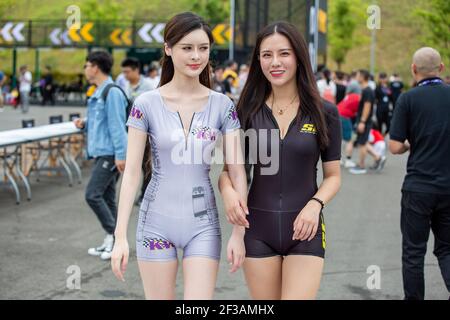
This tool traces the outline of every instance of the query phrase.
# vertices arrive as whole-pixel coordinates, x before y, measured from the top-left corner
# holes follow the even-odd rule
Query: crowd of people
[[[232,60],[227,60],[224,65],[218,64],[214,68],[214,72],[212,77],[213,85],[213,90],[221,93],[227,95],[231,99],[236,102],[240,95],[247,79],[248,75],[249,67],[245,64],[241,64],[239,67],[237,62]]]
[[[28,113],[31,101],[35,104],[39,104],[43,106],[48,105],[54,106],[57,102],[57,97],[61,101],[68,102],[70,94],[78,94],[79,100],[83,102],[85,88],[83,82],[82,75],[78,74],[78,80],[74,81],[69,84],[58,84],[54,78],[51,66],[46,65],[41,77],[36,81],[32,73],[27,65],[21,65],[18,74],[15,78],[16,83],[14,86],[13,78],[0,71],[0,94],[3,104],[0,102],[0,112],[3,111],[4,104],[11,105],[12,107],[20,109],[23,114]]]
[[[397,73],[388,78],[386,73],[380,72],[375,83],[375,78],[365,69],[357,70],[349,74],[340,71],[332,72],[325,68],[317,74],[317,84],[322,98],[337,105],[341,121],[345,157],[340,163],[353,174],[364,174],[368,173],[365,159],[368,153],[373,159],[373,164],[368,168],[378,172],[383,169],[386,161],[386,137],[389,133],[391,120],[397,100],[404,89],[404,83]],[[359,149],[358,162],[352,160],[354,147]]]

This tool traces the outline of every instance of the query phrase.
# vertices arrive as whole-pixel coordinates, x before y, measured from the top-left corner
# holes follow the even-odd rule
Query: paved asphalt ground
[[[90,170],[89,164],[83,170],[83,183],[69,188],[66,177],[53,177],[43,176],[40,183],[31,177],[33,200],[16,206],[12,189],[5,185],[0,186],[0,299],[143,299],[144,295],[135,258],[134,242],[138,207],[134,207],[129,230],[129,241],[131,249],[131,256],[125,283],[117,282],[110,269],[110,263],[87,255],[87,248],[101,244],[104,235],[96,218],[84,200],[84,193]],[[356,177],[343,170],[343,183],[340,192],[324,211],[327,230],[327,249],[324,272],[318,298],[323,299],[402,299],[400,213],[400,188],[405,172],[406,156],[389,156],[385,169],[381,174],[373,173]],[[228,267],[225,257],[226,243],[232,229],[224,218],[221,201],[216,189],[216,197],[222,219],[223,241],[222,257],[215,299],[249,299],[242,271],[232,275],[228,273]],[[0,131],[21,127],[21,119],[35,118],[37,125],[47,124],[49,115],[63,114],[66,120],[70,112],[80,112],[84,115],[86,109],[79,107],[32,107],[26,116],[10,107],[0,114]],[[431,236],[425,265],[426,299],[449,299],[435,258],[432,254],[433,236]],[[367,288],[369,266],[379,266],[381,279],[379,289]],[[72,273],[70,266],[77,266],[81,273],[80,289],[69,289],[66,284]],[[214,166],[211,172],[212,184],[216,186],[220,167]],[[182,276],[178,272],[177,298],[182,298]]]

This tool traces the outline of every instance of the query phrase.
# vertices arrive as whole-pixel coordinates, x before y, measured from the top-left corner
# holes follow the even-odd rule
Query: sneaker
[[[350,168],[349,172],[352,174],[366,174],[367,172],[368,171],[364,168],[359,167],[361,166],[357,166],[353,168]]]
[[[107,260],[111,259],[112,254],[113,246],[107,248],[101,253],[100,258],[103,260]]]
[[[380,160],[376,169],[378,172],[382,170],[383,169],[387,159],[386,156],[382,156]]]
[[[352,168],[356,167],[356,164],[351,160],[350,159],[346,159],[344,163],[344,167],[347,168]]]
[[[111,251],[114,243],[114,236],[108,234],[105,238],[102,245],[98,247],[94,248],[89,248],[88,250],[88,254],[94,256],[101,256],[103,252],[107,249],[111,248],[110,252]]]
[[[372,166],[369,167],[370,170],[377,170],[380,165],[380,163],[382,159],[381,157],[379,160],[375,160]]]
[[[109,260],[111,257],[114,245],[114,236],[112,236],[112,240],[109,240],[107,244],[106,243],[106,247],[102,253],[101,252],[100,258],[103,260]]]

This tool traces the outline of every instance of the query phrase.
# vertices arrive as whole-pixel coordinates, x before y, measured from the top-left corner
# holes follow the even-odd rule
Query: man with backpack
[[[116,184],[120,175],[124,171],[127,145],[127,133],[125,125],[129,108],[129,102],[124,92],[116,86],[109,75],[113,64],[113,60],[110,54],[104,51],[93,51],[87,57],[84,67],[85,75],[89,83],[98,87],[88,101],[87,116],[86,122],[80,119],[74,120],[76,127],[84,130],[87,134],[87,151],[89,158],[94,158],[95,162],[90,180],[86,188],[85,199],[98,218],[106,234],[102,245],[88,249],[88,254],[95,256],[100,256],[102,260],[110,259],[114,243],[114,233],[117,216],[116,193]]]

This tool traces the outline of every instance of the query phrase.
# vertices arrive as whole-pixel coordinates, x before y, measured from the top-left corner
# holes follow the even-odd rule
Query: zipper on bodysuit
[[[272,113],[270,113],[271,119],[277,130],[278,129],[279,130],[280,152],[280,158],[279,156],[280,164],[280,197],[279,208],[281,212],[282,206],[282,163],[283,143],[286,138],[288,135],[296,120],[296,117],[292,120],[285,135],[283,139],[281,137],[281,131],[275,118]]]
[[[279,166],[280,172],[280,188],[279,205],[279,209],[280,211],[278,215],[279,235],[279,240],[280,246],[282,249],[282,239],[281,234],[282,230],[281,225],[281,220],[282,200],[282,172],[283,174],[282,167],[282,162],[283,146],[283,138],[282,140],[280,136],[280,156],[279,158],[280,162]]]
[[[279,204],[279,213],[278,217],[279,235],[279,240],[280,246],[282,246],[281,225],[281,220],[282,200],[283,202],[282,195],[282,179],[283,175],[282,166],[283,144],[285,139],[288,135],[290,130],[295,123],[296,119],[296,117],[292,120],[285,135],[283,139],[281,137],[281,131],[275,118],[272,113],[270,113],[271,119],[275,126],[279,131],[280,151],[280,156],[279,158],[280,164],[279,168],[280,172],[280,183]]]
[[[190,132],[194,116],[195,116],[195,111],[193,114],[190,123],[188,131],[188,133],[186,134],[182,119],[180,113],[177,111],[183,131],[185,139],[185,150],[187,150],[188,137]]]

